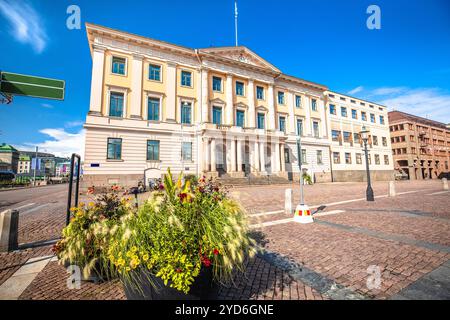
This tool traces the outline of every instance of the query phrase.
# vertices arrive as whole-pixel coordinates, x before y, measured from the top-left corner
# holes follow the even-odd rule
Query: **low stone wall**
[[[335,170],[332,172],[333,182],[363,182],[367,181],[367,175],[365,170]],[[371,176],[371,180],[376,181],[389,181],[394,180],[394,170],[371,170],[370,172]]]
[[[130,174],[128,175],[124,174],[104,175],[84,175],[80,181],[80,192],[84,192],[87,191],[87,188],[93,186],[99,191],[103,191],[110,188],[113,185],[118,185],[125,188],[136,187],[139,181],[143,181],[144,178],[143,175],[135,174]]]

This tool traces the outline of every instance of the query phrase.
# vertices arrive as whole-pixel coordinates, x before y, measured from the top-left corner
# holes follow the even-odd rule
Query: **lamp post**
[[[302,163],[301,141],[300,135],[300,133],[297,137],[297,153],[298,163],[300,175],[300,204],[303,205],[304,205],[304,195],[303,182]]]
[[[374,195],[373,190],[371,186],[370,174],[369,163],[368,153],[367,144],[369,137],[369,133],[370,131],[364,126],[363,125],[360,135],[364,143],[364,148],[366,164],[367,181],[366,200],[369,201],[374,201]]]

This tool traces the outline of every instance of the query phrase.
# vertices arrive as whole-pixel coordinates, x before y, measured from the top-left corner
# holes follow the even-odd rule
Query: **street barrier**
[[[285,214],[290,215],[292,214],[293,200],[293,190],[291,189],[286,189],[285,192]]]
[[[303,204],[299,204],[296,208],[295,210],[294,217],[294,222],[305,224],[314,222],[313,219],[312,214],[310,209],[307,205]]]
[[[389,197],[395,197],[396,195],[395,185],[394,181],[390,181],[389,184]]]
[[[19,212],[16,210],[6,210],[0,213],[0,252],[6,252],[13,251],[18,249],[18,228]]]
[[[449,188],[447,178],[442,178],[443,185],[443,189],[445,190],[449,190]]]

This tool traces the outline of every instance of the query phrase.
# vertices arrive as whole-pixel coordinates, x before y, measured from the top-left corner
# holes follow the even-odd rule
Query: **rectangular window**
[[[160,147],[160,141],[156,140],[147,140],[147,161],[159,161]]]
[[[367,119],[366,112],[361,112],[361,118],[363,121],[367,121]]]
[[[295,97],[295,102],[296,108],[301,108],[301,103],[302,105],[301,100],[301,96],[297,95]]]
[[[375,163],[376,165],[380,165],[380,156],[377,154],[375,154]]]
[[[373,136],[372,138],[373,142],[373,145],[378,146],[378,137],[377,136]]]
[[[116,117],[123,117],[124,93],[112,92],[110,94],[110,109],[109,116]]]
[[[341,116],[343,117],[347,117],[347,108],[345,107],[341,107]]]
[[[126,58],[115,57],[112,57],[112,73],[121,75],[125,75]]]
[[[160,100],[156,98],[148,98],[148,120],[157,121],[159,121],[159,114],[160,104]]]
[[[187,102],[183,102],[181,106],[181,123],[186,124],[191,124],[191,103]]]
[[[218,125],[222,124],[222,109],[223,108],[214,106],[213,109],[213,123]]]
[[[384,116],[380,115],[379,118],[380,124],[384,125],[385,123]]]
[[[357,119],[357,110],[353,109],[352,109],[351,113],[352,111],[352,117],[353,119]]]
[[[107,159],[110,160],[119,160],[121,159],[122,139],[120,138],[108,138],[107,141]]]
[[[244,96],[244,83],[237,81],[236,80],[235,87],[235,92],[236,90],[235,94],[238,96]]]
[[[361,143],[360,141],[360,137],[359,133],[354,133],[353,135],[353,139],[354,143]]]
[[[245,126],[245,112],[241,110],[237,110],[236,113],[236,126],[243,127]]]
[[[222,91],[222,79],[219,77],[213,76],[213,91],[220,92]]]
[[[371,113],[370,115],[370,119],[372,123],[375,123],[375,115]]]
[[[290,155],[289,150],[288,148],[284,148],[284,151],[285,163],[290,163]]]
[[[340,139],[340,131],[334,130],[332,130],[332,141],[338,142],[340,141],[339,137]]]
[[[257,118],[257,123],[258,129],[264,129],[265,127],[265,117],[264,113],[258,113]]]
[[[192,161],[192,142],[183,142],[182,145],[182,159],[186,161]]]
[[[286,123],[286,118],[284,116],[280,116],[279,119],[279,130],[285,133],[286,131],[285,125]]]
[[[340,153],[338,152],[333,152],[333,163],[336,164],[340,164]]]
[[[351,136],[351,132],[348,132],[344,131],[343,134],[344,142],[349,143],[350,143]]]
[[[312,106],[312,110],[315,111],[317,111],[317,101],[316,99],[312,99],[311,102]]]
[[[332,104],[329,105],[330,114],[336,115],[336,106]]]
[[[362,154],[360,153],[356,153],[356,164],[362,164]]]
[[[346,164],[350,164],[352,163],[351,154],[352,153],[345,153],[345,162]]]
[[[297,135],[303,136],[303,120],[301,119],[297,119],[296,123],[297,127]]]
[[[313,124],[313,130],[314,136],[315,138],[319,138],[320,134],[319,129],[319,123],[318,121],[314,121]]]
[[[301,162],[303,164],[307,164],[307,156],[306,149],[302,149],[301,152],[301,159],[302,157]]]
[[[152,80],[157,81],[161,81],[161,66],[157,65],[149,65],[149,79]]]
[[[257,99],[260,100],[264,100],[264,88],[260,86],[257,86],[256,89]]]
[[[188,71],[181,71],[181,84],[182,86],[191,87],[192,85],[192,73]]]
[[[386,137],[382,137],[382,144],[385,148],[387,145],[387,138]]]
[[[389,165],[389,156],[388,155],[384,155],[384,163],[385,165]]]
[[[316,152],[317,160],[317,164],[323,164],[323,159],[322,150],[317,150]]]
[[[278,94],[278,104],[284,105],[285,103],[285,96],[284,92],[279,91]]]

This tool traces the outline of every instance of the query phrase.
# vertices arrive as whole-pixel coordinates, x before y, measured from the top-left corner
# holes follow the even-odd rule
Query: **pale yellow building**
[[[279,179],[299,178],[298,153],[302,159],[302,170],[311,176],[315,182],[331,181],[330,146],[332,142],[330,122],[328,116],[328,87],[285,74],[272,64],[245,47],[220,47],[201,49],[192,49],[92,24],[86,24],[87,32],[93,62],[90,107],[85,123],[86,135],[84,171],[84,185],[99,185],[118,184],[126,186],[136,185],[137,181],[154,177],[161,177],[169,168],[176,174],[182,171],[188,174],[240,178],[247,176],[269,176]],[[297,134],[301,135],[301,152],[297,152]]]

